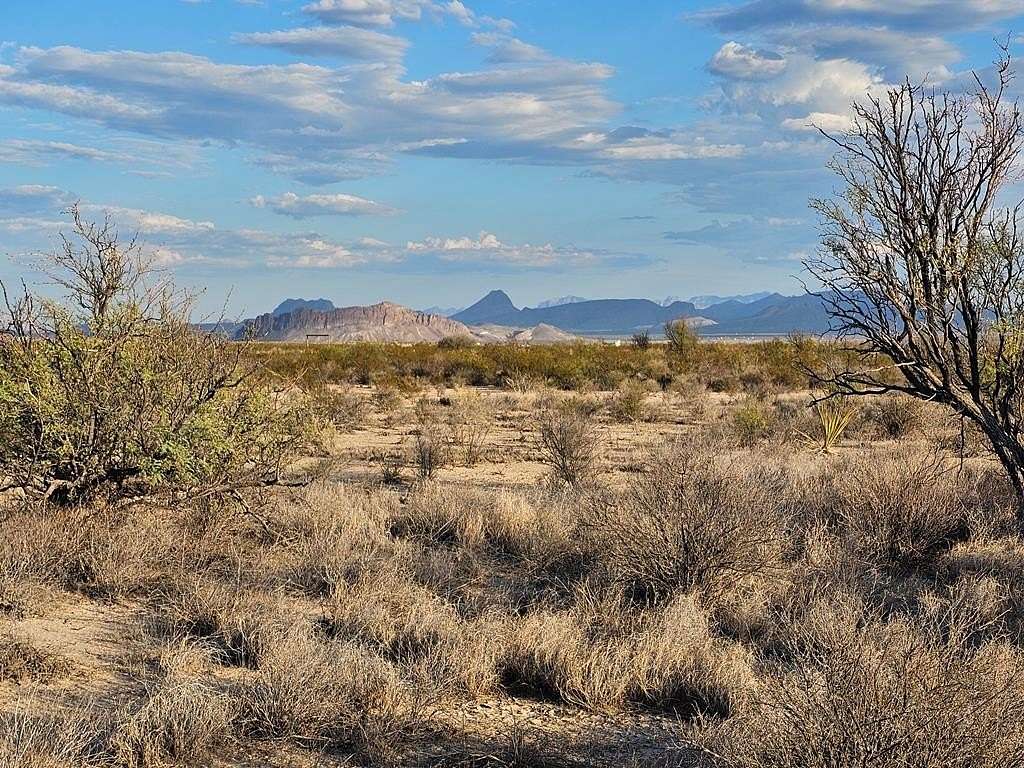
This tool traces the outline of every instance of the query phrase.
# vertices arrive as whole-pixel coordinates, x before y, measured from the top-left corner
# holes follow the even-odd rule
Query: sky
[[[328,298],[340,306],[388,300],[416,307],[465,307],[491,289],[503,288],[520,307],[558,296],[666,298],[772,290],[799,294],[803,260],[816,249],[817,225],[807,200],[834,192],[836,184],[826,167],[832,148],[813,126],[839,132],[850,125],[850,104],[909,76],[942,88],[961,89],[973,69],[984,75],[996,53],[995,40],[1024,29],[1024,0],[751,0],[731,3],[678,0],[152,0],[4,0],[0,8],[0,281],[38,281],[37,256],[54,248],[73,202],[92,220],[110,215],[125,236],[137,232],[150,255],[184,287],[202,290],[201,309],[245,316],[268,310],[285,297]]]

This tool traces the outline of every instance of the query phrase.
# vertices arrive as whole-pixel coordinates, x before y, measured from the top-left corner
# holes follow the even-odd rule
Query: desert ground
[[[374,346],[371,365],[337,366],[329,350],[269,347],[259,352],[266,375],[286,398],[304,403],[302,453],[287,465],[283,482],[236,497],[124,498],[104,503],[57,506],[8,493],[0,518],[0,766],[406,766],[1023,766],[1024,550],[1012,494],[979,437],[937,406],[892,395],[811,407],[815,392],[778,341],[749,344],[737,364],[727,346],[705,341],[700,366],[681,364],[660,348],[622,351],[632,362],[613,376],[473,375],[437,369],[397,373],[386,356],[409,357],[410,351]],[[822,424],[831,412],[849,422],[826,442]]]

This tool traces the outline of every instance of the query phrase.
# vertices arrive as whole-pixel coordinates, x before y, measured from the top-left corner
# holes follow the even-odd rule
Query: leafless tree
[[[823,248],[806,266],[823,287],[822,295],[838,333],[862,340],[863,366],[822,375],[834,392],[859,395],[901,391],[918,398],[943,403],[984,430],[1019,497],[1024,497],[1024,447],[1021,434],[1024,376],[1024,248],[1020,224],[1022,203],[1000,208],[1000,195],[1016,178],[1024,131],[1021,110],[1007,93],[1013,77],[1008,53],[1003,47],[991,85],[975,74],[971,90],[959,93],[942,92],[908,80],[879,99],[873,96],[854,106],[854,125],[848,133],[828,136],[840,149],[830,166],[843,182],[843,191],[833,199],[812,201],[823,221]]]

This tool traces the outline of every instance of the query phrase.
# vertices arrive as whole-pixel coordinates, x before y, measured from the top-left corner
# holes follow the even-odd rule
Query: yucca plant
[[[814,407],[821,427],[821,441],[820,450],[824,453],[831,453],[832,448],[836,446],[854,416],[856,412],[855,408],[847,402],[842,400],[827,400],[816,403]]]

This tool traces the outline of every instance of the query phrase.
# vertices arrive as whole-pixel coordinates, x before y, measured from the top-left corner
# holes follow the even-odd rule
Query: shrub
[[[937,556],[968,535],[968,514],[964,494],[952,469],[944,465],[941,457],[925,452],[910,453],[903,450],[882,450],[853,458],[829,471],[826,480],[832,487],[832,498],[825,499],[825,516],[835,515],[852,548],[877,563],[905,567],[917,567],[931,564]]]
[[[643,331],[633,334],[630,340],[633,347],[639,350],[646,350],[650,348],[651,341],[650,340],[650,335],[648,331]]]
[[[265,601],[252,595],[235,591],[230,587],[213,582],[194,580],[180,585],[161,596],[160,611],[153,625],[156,634],[178,641],[198,641],[215,654],[222,663],[256,667],[269,647],[283,631],[286,617],[276,616]]]
[[[7,768],[75,768],[82,766],[110,764],[103,753],[100,735],[101,726],[97,726],[95,713],[62,710],[58,712],[40,713],[34,702],[21,700],[10,710],[0,714],[0,766]]]
[[[413,442],[413,462],[421,479],[432,479],[437,472],[448,464],[450,453],[450,437],[444,429],[438,424],[424,424],[417,429]]]
[[[69,675],[73,668],[70,662],[62,656],[38,648],[18,639],[7,633],[2,633],[0,637],[0,681],[23,682],[45,682]]]
[[[550,467],[555,477],[573,487],[579,487],[593,476],[597,467],[598,440],[595,428],[590,418],[577,411],[564,408],[549,408],[540,416],[539,432],[541,460]]]
[[[447,336],[437,342],[438,349],[447,350],[457,350],[472,348],[476,343],[471,338],[464,336]]]
[[[81,502],[103,493],[117,495],[161,488],[237,487],[276,480],[283,462],[298,440],[292,425],[281,420],[277,403],[248,381],[252,370],[242,362],[244,347],[231,344],[215,332],[197,332],[189,322],[190,300],[165,283],[147,289],[148,270],[136,242],[121,244],[110,220],[101,225],[86,223],[72,207],[74,240],[64,239],[62,250],[52,256],[53,281],[68,292],[67,304],[26,295],[9,308],[10,319],[6,335],[0,332],[0,477],[31,494],[62,502]]]
[[[899,394],[890,394],[874,401],[868,409],[868,417],[881,431],[883,435],[891,439],[899,439],[923,428],[926,414],[924,403],[916,398]]]
[[[340,641],[323,641],[297,630],[276,644],[252,680],[241,685],[237,693],[243,731],[254,736],[289,740],[303,746],[341,748],[369,755],[395,747],[402,733],[412,722],[413,702],[409,689],[402,681],[393,665],[359,645]]]
[[[460,448],[464,465],[471,468],[482,459],[486,439],[491,430],[493,415],[479,395],[474,392],[465,392],[453,403],[456,407],[450,412],[447,420],[452,446]]]
[[[841,401],[832,401],[818,402],[814,408],[818,421],[821,443],[820,450],[824,453],[829,453],[839,442],[846,429],[856,414],[856,410],[851,404]]]
[[[774,425],[774,417],[767,405],[763,400],[753,397],[749,397],[733,411],[731,419],[732,430],[743,447],[752,447],[765,438],[770,434]]]
[[[646,392],[642,387],[636,384],[631,384],[622,387],[615,395],[610,406],[610,413],[615,420],[624,423],[635,423],[644,419],[647,415],[645,406]]]
[[[509,692],[558,699],[587,708],[615,711],[638,705],[669,711],[682,718],[728,715],[752,687],[750,663],[743,651],[714,637],[706,614],[693,599],[683,598],[666,607],[665,612],[646,612],[635,615],[613,595],[581,594],[573,611],[557,613],[542,611],[524,617],[514,626],[499,667],[504,685]]]
[[[177,763],[198,764],[205,762],[212,748],[228,738],[231,715],[226,696],[196,680],[172,680],[165,682],[147,695],[142,702],[121,712],[111,740],[111,748],[120,764],[140,768],[164,766],[170,761]]]
[[[664,332],[670,353],[684,357],[691,357],[696,350],[699,339],[697,334],[685,319],[679,319],[665,323]]]
[[[371,395],[371,401],[376,410],[381,414],[388,415],[398,408],[401,403],[401,396],[395,388],[390,386],[382,385],[376,387]]]
[[[828,642],[810,652],[798,652],[791,669],[772,668],[761,682],[756,700],[745,713],[705,732],[705,746],[736,768],[762,768],[766,766],[805,766],[809,768],[856,765],[883,768],[969,768],[980,765],[1007,768],[1018,765],[1024,750],[1024,733],[1015,714],[1024,704],[1024,692],[1018,680],[1023,667],[1019,650],[997,642],[975,649],[925,640],[903,623],[884,625],[873,622],[862,628],[840,621],[823,630]]]
[[[310,409],[315,417],[334,428],[345,431],[355,430],[364,424],[368,413],[368,402],[356,391],[350,388],[334,388],[326,386],[313,387],[309,394],[311,399]]]
[[[635,478],[624,495],[608,495],[594,499],[585,521],[588,547],[611,581],[623,585],[636,600],[656,602],[699,587],[707,592],[724,592],[738,583],[772,573],[781,567],[788,500],[786,474],[770,467],[720,467],[709,450],[682,443],[654,457],[648,470]]]

